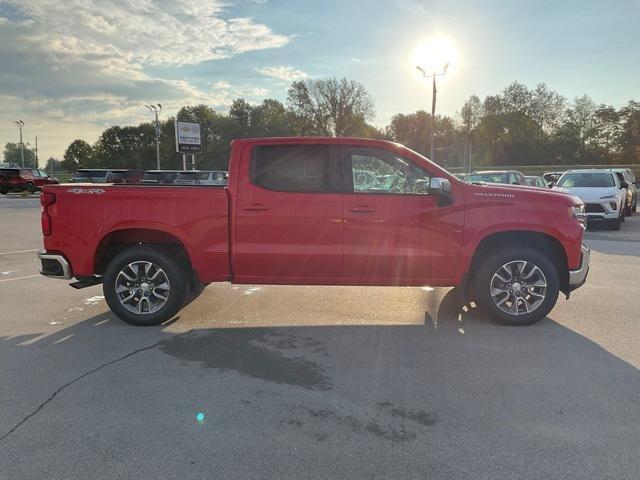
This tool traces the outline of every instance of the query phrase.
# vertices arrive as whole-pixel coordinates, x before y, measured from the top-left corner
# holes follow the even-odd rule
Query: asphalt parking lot
[[[38,199],[7,196],[0,199],[0,478],[170,478],[281,479],[326,478],[471,479],[594,478],[637,479],[640,471],[640,348],[640,214],[626,221],[619,232],[600,230],[586,232],[586,243],[594,250],[588,283],[567,301],[563,297],[548,318],[531,327],[504,327],[493,324],[474,309],[458,310],[449,289],[409,288],[284,287],[211,285],[172,322],[157,328],[135,328],[121,322],[107,311],[100,286],[74,291],[65,282],[40,278],[34,252],[41,247]]]

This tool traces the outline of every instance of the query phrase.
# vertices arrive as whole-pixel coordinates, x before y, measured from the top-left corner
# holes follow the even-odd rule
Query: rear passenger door
[[[242,153],[236,193],[235,212],[234,274],[236,281],[243,283],[320,283],[336,281],[342,273],[342,197],[338,190],[338,167],[334,147],[327,145],[274,145],[264,144],[246,148]]]

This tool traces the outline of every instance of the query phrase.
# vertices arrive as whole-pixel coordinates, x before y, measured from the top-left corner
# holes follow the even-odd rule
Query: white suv
[[[588,223],[599,221],[606,222],[612,230],[620,230],[620,225],[624,220],[624,209],[626,197],[626,190],[622,189],[616,174],[610,170],[598,169],[588,170],[568,170],[560,178],[553,189],[563,190],[570,194],[580,197],[584,203]]]

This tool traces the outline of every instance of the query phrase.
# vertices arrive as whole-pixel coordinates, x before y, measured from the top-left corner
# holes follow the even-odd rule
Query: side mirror
[[[451,185],[449,180],[444,178],[439,178],[431,178],[430,181],[429,193],[438,196],[438,205],[442,207],[443,206],[451,205],[453,203],[453,199],[451,195]]]
[[[627,189],[629,188],[629,184],[626,182],[622,181],[621,183],[620,181],[620,188],[623,189]]]
[[[430,186],[429,193],[437,195],[450,194],[451,192],[451,185],[448,179],[440,178],[436,177],[430,179]]]
[[[555,186],[555,182],[551,181],[552,182],[548,182],[548,188],[553,188]]]

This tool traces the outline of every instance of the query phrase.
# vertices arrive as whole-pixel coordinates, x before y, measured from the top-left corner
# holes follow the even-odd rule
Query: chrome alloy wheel
[[[140,314],[149,314],[154,313],[163,308],[169,298],[170,288],[170,282],[165,272],[158,266],[151,262],[145,261],[135,261],[123,267],[116,277],[115,286],[116,296],[124,308],[133,313]]]
[[[521,315],[533,312],[543,303],[547,292],[547,280],[541,269],[533,263],[523,260],[516,260],[503,265],[496,271],[491,280],[490,289],[491,296],[496,306],[505,313],[512,315]]]

